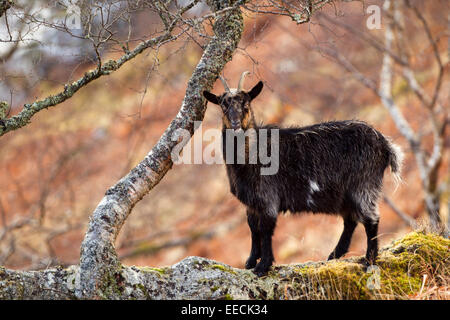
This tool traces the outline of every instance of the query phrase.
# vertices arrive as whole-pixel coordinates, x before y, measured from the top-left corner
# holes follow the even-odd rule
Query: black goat
[[[243,73],[237,89],[229,89],[224,79],[221,78],[226,90],[222,95],[217,96],[207,91],[202,92],[208,101],[221,106],[223,113],[223,152],[226,159],[226,129],[241,130],[253,129],[257,132],[263,129],[279,129],[279,168],[277,173],[272,175],[261,175],[261,170],[264,166],[259,161],[255,164],[246,164],[226,163],[231,192],[247,207],[247,218],[251,233],[252,243],[250,255],[246,263],[246,269],[254,268],[254,272],[259,276],[266,274],[274,260],[272,249],[272,238],[278,213],[289,211],[293,213],[307,211],[315,213],[338,214],[344,218],[344,229],[337,245],[328,259],[340,258],[348,251],[353,232],[359,221],[364,225],[367,237],[366,263],[374,265],[378,252],[378,242],[377,237],[379,218],[377,203],[381,193],[384,171],[389,166],[397,178],[399,178],[402,156],[401,150],[375,129],[361,121],[338,121],[321,123],[305,127],[287,128],[280,128],[272,126],[257,126],[249,103],[262,91],[264,83],[260,82],[248,92],[242,89],[245,73]],[[246,139],[246,151],[249,144],[257,142],[258,134]]]

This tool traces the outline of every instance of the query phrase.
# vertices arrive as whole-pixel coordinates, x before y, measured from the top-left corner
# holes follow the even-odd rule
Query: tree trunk
[[[87,232],[81,247],[80,268],[80,278],[77,283],[75,293],[78,298],[95,298],[102,297],[104,291],[109,285],[111,277],[120,273],[121,266],[114,248],[114,243],[121,228],[135,204],[145,196],[164,176],[172,166],[171,151],[178,142],[172,140],[177,129],[187,129],[192,136],[194,129],[194,121],[202,121],[206,110],[206,102],[202,94],[203,90],[210,90],[227,62],[230,61],[242,35],[243,27],[243,18],[239,7],[218,15],[213,28],[214,36],[207,46],[188,84],[185,96],[179,112],[156,144],[145,158],[127,175],[107,191],[105,196],[92,214]],[[211,8],[215,11],[234,5],[236,1],[216,1]]]

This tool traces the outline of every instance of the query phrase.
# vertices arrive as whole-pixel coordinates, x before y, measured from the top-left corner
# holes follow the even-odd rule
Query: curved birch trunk
[[[206,108],[206,104],[202,94],[203,90],[210,90],[227,62],[231,60],[232,56],[240,40],[243,29],[243,18],[241,12],[239,8],[225,12],[217,17],[213,28],[214,36],[207,46],[188,83],[184,100],[178,113],[157,143],[143,160],[128,174],[106,192],[104,197],[91,216],[88,229],[81,247],[80,267],[79,276],[76,280],[76,297],[81,298],[97,298],[102,297],[102,293],[109,278],[122,267],[115,251],[114,243],[121,228],[135,204],[145,196],[164,176],[172,168],[171,151],[178,142],[172,140],[173,135],[177,129],[186,129],[192,135],[194,131],[194,121],[199,121],[203,119]],[[233,5],[235,1],[222,1],[224,8]],[[217,1],[212,9],[216,11],[223,8]]]

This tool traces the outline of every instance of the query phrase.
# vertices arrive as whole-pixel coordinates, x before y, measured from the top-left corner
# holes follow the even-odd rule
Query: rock
[[[105,299],[403,299],[412,297],[420,291],[426,273],[428,281],[434,281],[438,286],[440,281],[448,281],[450,274],[448,263],[450,255],[449,249],[450,241],[438,235],[419,232],[412,232],[381,250],[377,264],[368,268],[361,264],[362,257],[353,257],[348,259],[274,266],[267,276],[259,278],[250,271],[231,267],[223,263],[200,257],[188,257],[173,266],[159,268],[128,266],[123,266],[104,281],[104,288],[98,295]],[[80,267],[72,266],[66,269],[58,268],[41,271],[13,271],[0,267],[0,299],[74,299],[77,275]]]

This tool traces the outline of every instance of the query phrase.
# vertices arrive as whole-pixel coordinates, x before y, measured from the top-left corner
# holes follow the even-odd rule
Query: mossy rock
[[[425,283],[423,279],[433,282],[438,285],[446,285],[450,276],[449,264],[450,251],[449,253],[450,240],[434,234],[427,234],[420,232],[411,232],[381,251],[376,266],[371,266],[367,268],[361,263],[362,259],[357,257],[344,260],[334,260],[320,265],[314,264],[295,269],[299,279],[292,284],[292,296],[303,299],[407,299],[417,294]]]
[[[223,263],[200,257],[187,257],[175,265],[161,268],[141,267],[118,265],[110,270],[100,288],[99,297],[106,299],[311,299],[409,299],[413,298],[428,299],[448,299],[448,291],[450,280],[449,260],[450,254],[450,240],[435,234],[428,234],[421,232],[412,232],[381,250],[376,265],[367,268],[361,263],[364,257],[353,257],[345,259],[273,266],[267,276],[258,277],[250,270],[234,268]],[[79,266],[73,266],[66,269],[57,268],[40,271],[17,271],[0,268],[0,299],[74,299],[74,281],[79,271]]]

